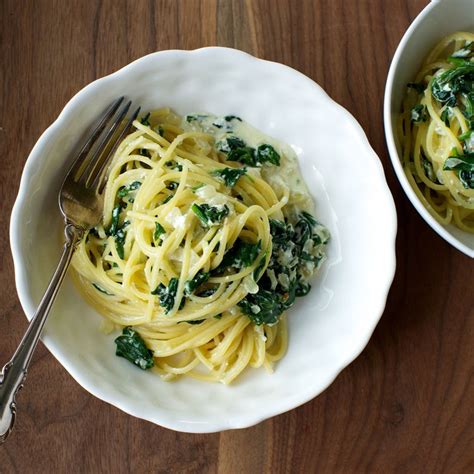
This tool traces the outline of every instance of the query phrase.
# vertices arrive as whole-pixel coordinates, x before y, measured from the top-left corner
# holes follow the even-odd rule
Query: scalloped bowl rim
[[[246,56],[248,60],[264,62],[284,68],[301,79],[306,81],[319,90],[332,107],[337,107],[349,120],[354,130],[367,148],[367,154],[373,159],[378,171],[378,177],[386,188],[387,207],[392,210],[388,218],[391,224],[387,230],[391,251],[386,256],[387,271],[384,277],[386,282],[384,291],[375,297],[373,305],[377,310],[364,338],[360,338],[360,342],[356,350],[349,354],[342,363],[326,376],[324,383],[303,393],[299,396],[273,406],[267,412],[245,417],[229,416],[225,422],[209,422],[205,425],[180,420],[161,414],[158,418],[151,413],[140,412],[135,407],[118,399],[113,401],[83,373],[75,368],[73,364],[57,345],[54,339],[46,335],[42,335],[42,340],[48,349],[78,383],[91,394],[133,416],[141,418],[169,429],[193,433],[210,433],[224,430],[250,427],[264,420],[291,410],[313,399],[325,390],[334,380],[342,370],[358,357],[367,344],[384,311],[389,291],[395,275],[396,266],[395,243],[397,228],[397,217],[393,198],[388,187],[380,160],[370,144],[361,126],[349,112],[330,98],[328,94],[315,82],[303,74],[288,66],[278,63],[257,58],[247,53],[232,48],[216,47],[206,47],[193,50],[167,50],[155,52],[137,59],[113,73],[93,81],[75,94],[67,103],[57,118],[42,134],[30,152],[22,173],[19,190],[12,212],[10,226],[10,239],[15,271],[15,281],[20,302],[29,320],[34,313],[35,307],[28,294],[28,286],[25,269],[25,264],[18,239],[21,223],[21,216],[25,201],[28,186],[31,181],[35,161],[40,156],[44,145],[55,131],[63,125],[63,120],[68,111],[81,101],[83,94],[101,83],[112,80],[123,75],[140,63],[162,56],[179,54],[192,55],[211,54],[215,51],[223,51],[227,54]]]

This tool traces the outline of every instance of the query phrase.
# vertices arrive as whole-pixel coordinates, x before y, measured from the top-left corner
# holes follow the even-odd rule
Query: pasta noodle
[[[153,367],[166,381],[184,375],[207,381],[232,382],[247,366],[268,368],[285,355],[288,342],[286,318],[282,313],[293,304],[295,296],[302,296],[309,291],[309,279],[325,259],[324,248],[329,236],[325,228],[311,217],[312,203],[290,148],[260,134],[236,117],[219,118],[207,115],[188,115],[183,119],[168,109],[160,109],[133,123],[135,130],[126,137],[117,149],[111,163],[105,188],[103,221],[83,237],[73,257],[74,279],[87,300],[105,317],[105,330],[123,329],[123,334],[116,339],[118,353],[143,369]],[[292,190],[286,184],[293,181]]]
[[[404,169],[410,183],[418,197],[437,221],[444,225],[453,224],[467,232],[474,233],[474,51],[474,34],[467,32],[457,32],[442,39],[427,57],[413,83],[408,84],[409,88],[403,104],[399,125],[399,133],[402,150]]]

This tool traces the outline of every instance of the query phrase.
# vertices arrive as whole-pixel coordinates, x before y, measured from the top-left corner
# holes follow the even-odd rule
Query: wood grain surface
[[[19,398],[19,416],[14,434],[0,450],[0,473],[144,473],[350,473],[354,472],[447,473],[474,473],[474,262],[446,244],[423,222],[404,195],[391,168],[384,140],[382,116],[383,91],[389,64],[400,38],[427,0],[156,0],[73,1],[69,0],[0,0],[0,155],[2,162],[0,169],[0,362],[8,360],[27,326],[16,294],[8,231],[10,215],[26,157],[43,130],[54,121],[70,97],[90,82],[152,51],[175,48],[190,49],[211,45],[235,47],[259,57],[287,64],[312,78],[358,119],[383,163],[398,209],[397,270],[384,315],[366,349],[323,394],[305,405],[248,429],[207,435],[180,434],[131,417],[89,395],[69,375],[40,343],[26,385]]]

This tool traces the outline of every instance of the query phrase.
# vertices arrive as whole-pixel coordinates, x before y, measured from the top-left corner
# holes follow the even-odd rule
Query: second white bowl
[[[384,101],[384,119],[386,139],[392,163],[398,178],[406,194],[414,206],[426,222],[446,241],[470,257],[474,259],[474,234],[463,231],[453,225],[444,226],[438,223],[420,201],[410,184],[404,172],[401,160],[401,150],[396,127],[397,119],[400,113],[403,98],[406,93],[406,84],[413,81],[430,50],[445,36],[456,31],[474,31],[474,0],[434,0],[417,16],[404,35],[396,51],[392,61],[387,79]]]

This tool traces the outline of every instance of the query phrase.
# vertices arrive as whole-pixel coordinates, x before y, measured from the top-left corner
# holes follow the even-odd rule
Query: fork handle
[[[52,305],[66,273],[76,246],[83,235],[83,229],[72,224],[68,223],[65,229],[66,240],[60,260],[46,291],[22,339],[13,356],[3,368],[0,374],[0,444],[4,443],[12,430],[16,414],[16,395],[23,386],[27,373],[29,364]]]

